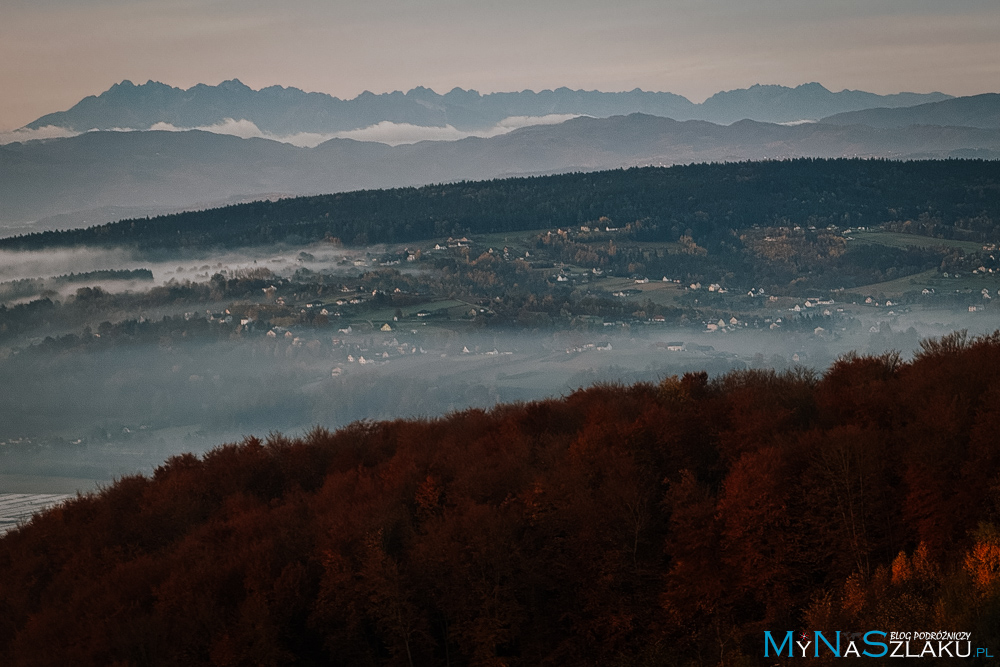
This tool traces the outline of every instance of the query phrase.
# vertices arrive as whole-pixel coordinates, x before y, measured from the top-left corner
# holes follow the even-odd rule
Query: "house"
[[[388,323],[384,323],[380,329],[383,332],[391,332],[392,328]]]
[[[679,352],[684,350],[684,343],[679,341],[672,342],[666,342],[666,351]]]
[[[600,351],[612,351],[612,345],[608,342],[604,342],[600,342],[596,344],[596,349]]]

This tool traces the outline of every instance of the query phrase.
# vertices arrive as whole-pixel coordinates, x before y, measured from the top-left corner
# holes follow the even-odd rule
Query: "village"
[[[853,287],[795,287],[737,277],[688,239],[673,243],[637,241],[628,225],[603,224],[525,232],[446,237],[418,243],[349,248],[329,241],[232,258],[205,257],[149,263],[153,281],[100,284],[6,302],[0,315],[0,370],[19,391],[11,400],[31,400],[32,387],[53,374],[62,388],[93,386],[91,418],[75,419],[53,410],[44,426],[13,419],[0,434],[0,457],[10,474],[107,478],[146,466],[179,450],[194,450],[262,428],[307,429],[312,425],[434,414],[569,393],[598,382],[657,382],[668,376],[704,370],[714,377],[731,370],[825,368],[849,350],[879,355],[891,349],[910,355],[923,338],[963,329],[982,331],[1000,328],[1000,279],[988,248],[956,246],[944,266]],[[771,251],[823,235],[863,249],[910,242],[904,235],[862,230],[761,229],[746,245]],[[158,402],[139,408],[131,401],[143,385],[162,386]],[[264,373],[270,379],[265,387],[253,379]]]

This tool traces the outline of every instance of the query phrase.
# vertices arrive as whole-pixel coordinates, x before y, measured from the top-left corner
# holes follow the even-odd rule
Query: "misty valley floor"
[[[25,523],[34,515],[73,497],[73,495],[61,494],[0,493],[0,537],[20,524]]]

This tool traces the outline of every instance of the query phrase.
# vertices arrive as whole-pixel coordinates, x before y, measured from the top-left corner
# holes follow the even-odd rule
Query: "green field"
[[[622,290],[636,290],[642,293],[627,297],[631,301],[643,302],[648,299],[658,304],[665,305],[676,305],[679,297],[686,293],[683,285],[651,278],[649,283],[637,284],[634,279],[615,277],[609,277],[594,282],[595,286],[612,293]],[[704,294],[709,294],[706,290]]]
[[[911,234],[881,231],[867,231],[863,232],[855,232],[850,235],[855,243],[875,244],[892,247],[903,248],[911,246],[923,248],[928,247],[944,247],[961,249],[966,252],[974,252],[982,249],[982,244],[976,242],[941,239]]]
[[[888,297],[899,296],[907,292],[919,291],[925,288],[933,288],[938,294],[970,289],[977,293],[985,287],[994,295],[1000,287],[1000,274],[979,275],[967,273],[958,278],[944,278],[936,268],[927,271],[889,281],[853,288],[851,292],[862,294],[883,294]]]
[[[463,317],[471,308],[478,308],[475,304],[465,301],[453,299],[428,299],[427,301],[401,308],[404,319],[398,323],[399,326],[406,327],[416,322],[425,322],[426,318],[417,318],[416,313],[422,310],[427,310],[433,314],[435,320],[440,321],[441,317],[440,311],[445,311],[447,320]],[[345,326],[349,323],[353,324],[369,322],[376,328],[387,322],[395,328],[397,324],[393,320],[396,309],[395,305],[346,316],[337,322],[339,326]]]
[[[535,248],[535,238],[549,231],[554,231],[554,228],[484,234],[478,234],[469,236],[476,245],[477,255],[489,247],[501,250],[505,245],[512,248],[519,247]]]

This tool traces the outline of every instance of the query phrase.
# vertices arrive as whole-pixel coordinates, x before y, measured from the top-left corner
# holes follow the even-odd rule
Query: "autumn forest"
[[[971,632],[978,643],[1000,648],[1000,450],[995,446],[1000,428],[1000,332],[976,338],[961,333],[923,342],[909,362],[894,354],[843,357],[825,372],[750,370],[712,377],[699,372],[634,386],[598,385],[558,399],[460,412],[439,419],[356,423],[333,433],[318,429],[300,440],[273,435],[170,459],[150,476],[130,476],[41,515],[0,540],[0,663],[10,665],[317,665],[634,665],[763,664],[763,630],[939,629]]]

